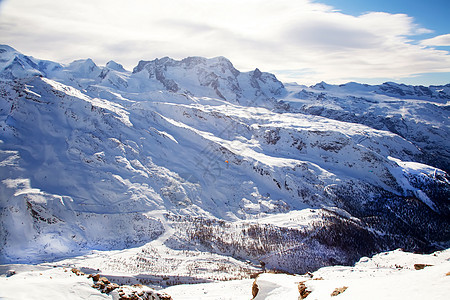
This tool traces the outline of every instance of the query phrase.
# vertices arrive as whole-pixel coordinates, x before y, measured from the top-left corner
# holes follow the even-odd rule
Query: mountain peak
[[[38,66],[32,57],[25,56],[11,47],[6,45],[0,45],[0,77],[7,79],[23,78],[33,76],[40,76],[44,75],[40,71]]]
[[[166,57],[161,58],[157,58],[153,60],[150,61],[142,60],[139,61],[137,66],[133,68],[133,73],[138,73],[145,69],[149,70],[150,69],[161,68],[161,67],[165,68],[169,65],[172,65],[178,62],[171,58],[166,56]]]
[[[0,53],[4,53],[9,52],[18,53],[18,51],[11,47],[7,45],[1,44],[0,45]]]
[[[117,71],[121,72],[125,72],[126,71],[124,67],[120,64],[112,60],[110,60],[106,65],[107,68]]]
[[[85,67],[83,66],[92,67],[97,67],[97,66],[94,61],[90,58],[86,58],[88,59],[81,59],[75,60],[69,64],[70,67],[74,68]]]
[[[101,69],[97,66],[93,60],[89,58],[85,59],[76,60],[69,64],[67,68],[69,70],[73,73],[78,77],[83,78],[87,78],[96,77],[101,73]]]
[[[181,63],[188,67],[192,68],[193,67],[201,64],[204,65],[206,64],[207,60],[208,59],[203,57],[197,56],[189,56],[191,57],[187,57],[181,60]]]

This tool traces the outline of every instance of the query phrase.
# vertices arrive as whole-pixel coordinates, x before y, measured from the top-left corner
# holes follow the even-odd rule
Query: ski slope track
[[[0,52],[0,263],[41,263],[50,261],[54,264],[97,270],[110,275],[120,273],[124,282],[143,282],[157,286],[247,278],[265,268],[300,274],[335,264],[351,265],[362,257],[398,248],[426,252],[448,248],[450,239],[450,143],[450,86],[413,87],[391,83],[375,86],[354,83],[338,86],[321,83],[311,87],[281,83],[274,75],[260,71],[240,72],[225,58],[190,57],[179,61],[170,58],[142,61],[130,72],[114,61],[99,67],[90,59],[76,61],[66,65],[27,56],[3,44]]]

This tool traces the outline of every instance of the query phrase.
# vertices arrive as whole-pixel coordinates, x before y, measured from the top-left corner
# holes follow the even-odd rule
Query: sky
[[[309,85],[322,81],[339,84],[351,81],[374,84],[390,81],[409,84],[429,85],[450,83],[450,19],[447,15],[450,10],[450,0],[380,0],[372,1],[350,0],[139,0],[118,1],[114,0],[82,0],[72,1],[50,0],[0,0],[0,43],[9,45],[26,55],[66,63],[83,58],[91,58],[100,66],[112,59],[130,70],[141,60],[150,60],[167,56],[177,59],[193,56],[215,57],[226,56],[238,70],[247,71],[255,69],[274,73],[283,82],[296,82]]]

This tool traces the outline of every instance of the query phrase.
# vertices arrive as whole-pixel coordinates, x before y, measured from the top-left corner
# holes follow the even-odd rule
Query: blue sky
[[[372,11],[382,11],[395,14],[402,13],[414,17],[417,23],[429,29],[433,30],[436,34],[440,35],[449,33],[450,27],[450,20],[449,16],[450,12],[450,0],[375,0],[371,1],[353,0],[322,0],[316,2],[321,2],[335,7],[345,13],[356,15]]]
[[[0,4],[0,43],[7,44],[26,54],[39,58],[67,63],[80,58],[91,58],[101,66],[111,59],[123,64],[129,71],[141,60],[149,60],[166,56],[179,59],[189,56],[226,56],[240,71],[248,71],[256,68],[274,73],[283,81],[295,81],[301,84],[312,84],[322,81],[338,84],[353,81],[374,84],[390,81],[425,85],[450,83],[450,27],[449,22],[450,0],[409,1],[403,0],[376,0],[372,1],[342,0],[174,0],[83,0],[71,1],[49,0],[32,1],[28,0],[2,0]]]
[[[318,0],[317,2],[323,3],[332,6],[341,12],[357,16],[365,13],[381,11],[396,14],[405,14],[414,18],[415,22],[421,26],[431,30],[432,32],[419,35],[412,38],[416,43],[425,38],[431,38],[434,36],[448,34],[450,31],[450,0],[377,0],[373,1],[351,0]],[[403,78],[402,82],[414,84],[450,83],[450,72],[442,73],[425,73],[412,78]],[[434,46],[441,50],[450,51],[450,46]],[[362,78],[359,79],[370,83],[372,82],[377,83],[378,79],[373,80]],[[387,81],[391,78],[385,78]]]

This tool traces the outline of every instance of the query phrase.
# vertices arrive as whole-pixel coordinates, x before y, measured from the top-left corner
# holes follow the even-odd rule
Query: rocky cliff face
[[[270,268],[301,272],[330,264],[353,262],[361,256],[392,248],[426,250],[449,242],[449,210],[450,178],[444,170],[424,164],[428,145],[435,150],[441,145],[437,137],[448,132],[448,116],[442,98],[409,101],[375,93],[365,86],[351,87],[352,92],[331,86],[304,87],[284,85],[272,75],[258,70],[246,73],[238,72],[226,58],[189,58],[179,61],[168,58],[140,62],[131,73],[113,61],[100,68],[91,60],[82,60],[66,65],[33,59],[3,45],[0,62],[0,126],[1,224],[0,243],[3,262],[32,262],[77,255],[93,250],[106,250],[142,247],[142,252],[127,255],[124,260],[138,272],[167,272],[169,276],[192,275],[193,269],[182,269],[172,255],[191,257],[197,250],[208,255],[230,274],[251,273],[250,268],[239,261],[263,262]],[[398,128],[396,133],[367,115],[371,111],[385,121],[393,108],[409,113],[403,115],[406,124],[417,124],[409,132],[422,128],[425,139],[420,143]],[[348,120],[346,115],[371,121],[372,125]],[[418,109],[431,106],[428,114],[419,114]],[[368,109],[360,113],[354,111],[354,107]]]

